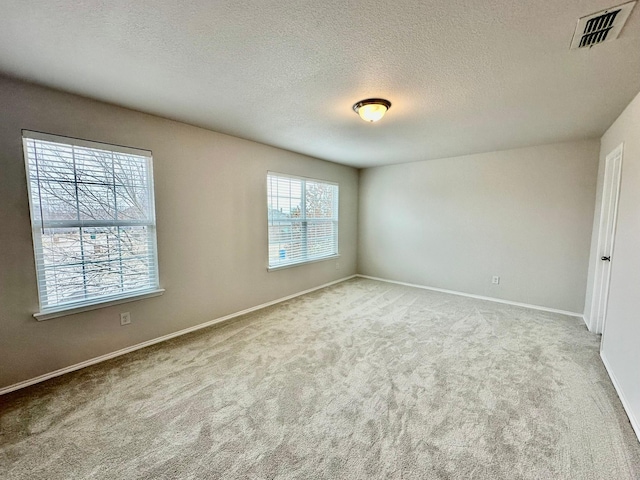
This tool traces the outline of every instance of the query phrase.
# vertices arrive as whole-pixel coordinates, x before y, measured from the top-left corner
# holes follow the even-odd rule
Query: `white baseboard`
[[[629,419],[631,425],[637,437],[640,443],[640,424],[633,413],[621,387],[609,365],[603,352],[601,350],[600,355],[602,361],[625,411]]]
[[[524,303],[511,301],[490,297],[450,290],[403,282],[365,275],[358,274],[355,276],[363,278],[401,285],[444,293],[467,297],[488,301],[516,306],[543,311],[548,312],[561,314],[580,318],[584,320],[584,314],[562,310]]]
[[[205,328],[221,323],[246,314],[283,302],[294,298],[356,277],[356,275],[352,275],[331,282],[268,302],[237,312],[191,327],[159,337],[128,347],[109,353],[66,367],[8,386],[0,389],[0,395],[8,393],[67,373],[87,367],[146,347]]]

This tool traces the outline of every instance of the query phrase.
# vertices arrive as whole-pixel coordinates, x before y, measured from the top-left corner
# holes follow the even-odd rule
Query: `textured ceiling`
[[[445,157],[596,136],[600,136],[640,89],[640,7],[636,6],[618,40],[598,45],[589,50],[568,50],[577,18],[622,2],[618,0],[519,1],[405,0],[221,0],[145,1],[115,0],[3,0],[0,10],[0,73],[336,162],[361,167]],[[355,101],[372,96],[388,98],[394,104],[382,122],[367,125],[350,108]]]

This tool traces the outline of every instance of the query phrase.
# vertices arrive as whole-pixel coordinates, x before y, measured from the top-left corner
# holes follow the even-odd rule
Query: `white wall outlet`
[[[492,279],[492,284],[494,284],[496,285],[500,283],[500,277],[498,276],[493,276]]]
[[[130,312],[125,312],[120,314],[120,319],[121,325],[127,325],[131,323],[131,319]]]

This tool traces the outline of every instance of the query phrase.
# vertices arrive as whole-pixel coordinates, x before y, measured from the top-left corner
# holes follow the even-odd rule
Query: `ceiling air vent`
[[[607,41],[616,39],[628,17],[636,2],[635,0],[630,2],[580,18],[578,21],[571,45],[571,49],[575,49],[589,47]]]

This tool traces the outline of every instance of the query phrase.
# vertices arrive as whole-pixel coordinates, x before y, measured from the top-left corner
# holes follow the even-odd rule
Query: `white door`
[[[612,266],[616,220],[621,178],[623,144],[619,144],[606,158],[600,221],[597,251],[598,256],[595,273],[592,306],[590,314],[591,330],[595,333],[602,333],[604,328],[609,290],[610,274]]]

